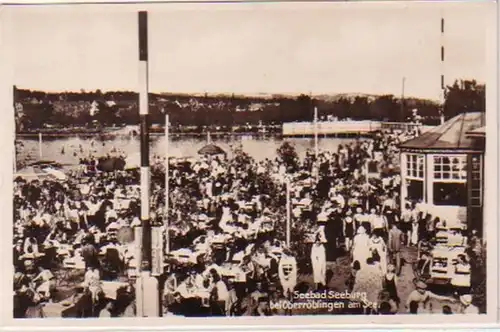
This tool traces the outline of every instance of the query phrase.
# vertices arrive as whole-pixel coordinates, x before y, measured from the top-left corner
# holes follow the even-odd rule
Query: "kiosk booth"
[[[470,112],[458,115],[453,118],[416,138],[405,142],[400,145],[401,153],[401,206],[403,210],[408,202],[421,202],[430,214],[447,222],[450,227],[463,226],[462,229],[475,229],[482,234],[484,189],[485,120],[485,112]]]

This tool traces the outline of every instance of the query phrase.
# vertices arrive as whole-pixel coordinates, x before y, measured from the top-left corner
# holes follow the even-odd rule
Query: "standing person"
[[[366,232],[365,228],[362,226],[360,226],[357,231],[357,235],[353,238],[352,255],[352,262],[359,261],[361,268],[366,264],[366,260],[370,255],[370,239]]]
[[[351,215],[351,210],[347,210],[347,215],[343,220],[343,234],[345,241],[345,248],[347,252],[350,252],[351,246],[356,230],[357,226],[355,221],[353,217]]]
[[[399,306],[400,302],[400,300],[397,289],[397,277],[395,272],[396,270],[395,266],[392,264],[388,264],[387,269],[387,273],[385,274],[384,281],[384,287],[387,292],[388,292],[390,300],[391,299],[392,300]]]
[[[82,248],[81,253],[83,260],[84,260],[86,269],[87,269],[91,266],[99,266],[99,262],[98,257],[99,252],[97,248],[95,247],[92,235],[89,235],[85,236],[82,242],[83,247]]]
[[[410,245],[416,246],[418,244],[419,240],[419,218],[412,218],[411,229]]]
[[[229,310],[230,294],[227,286],[224,282],[219,274],[213,269],[211,273],[213,283],[213,287],[211,293],[213,301],[212,308],[212,314],[219,316],[225,316],[228,314]]]
[[[84,277],[84,286],[91,296],[93,309],[98,305],[102,291],[101,281],[100,277],[100,273],[97,267],[90,265],[87,270]]]
[[[401,272],[401,252],[400,254],[402,244],[404,240],[403,238],[404,236],[403,232],[399,229],[398,224],[394,223],[392,226],[388,236],[388,250],[391,257],[392,262],[395,263],[396,273],[399,276]]]
[[[373,217],[371,221],[372,232],[373,234],[378,233],[378,235],[384,239],[387,239],[386,234],[387,236],[388,228],[388,223],[386,217],[379,211],[377,211],[375,215]]]
[[[288,249],[285,249],[280,259],[279,264],[279,278],[281,286],[282,287],[284,296],[288,298],[291,296],[294,289],[297,283],[297,263],[295,257],[293,257]]]
[[[383,239],[379,236],[379,232],[374,232],[370,240],[369,247],[370,252],[372,253],[372,257],[379,257],[380,265],[381,269],[383,272],[383,274],[385,274],[387,270],[387,247]]]
[[[339,237],[341,236],[342,232],[343,223],[341,218],[337,210],[338,205],[334,202],[334,211],[329,211],[324,213],[327,215],[328,221],[325,228],[326,246],[328,248],[327,253],[327,261],[335,261],[337,257],[338,252],[338,247]]]
[[[326,286],[326,251],[324,245],[322,244],[320,236],[317,235],[315,241],[312,246],[311,253],[311,261],[312,265],[314,282],[317,289],[321,286]]]
[[[405,242],[407,246],[410,246],[411,242],[412,220],[412,211],[408,202],[406,204],[401,216],[401,222],[400,226],[401,230],[405,236]]]

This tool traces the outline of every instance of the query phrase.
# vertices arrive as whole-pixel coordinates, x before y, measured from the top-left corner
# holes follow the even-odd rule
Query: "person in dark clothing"
[[[92,267],[99,267],[99,263],[98,256],[99,252],[95,246],[92,242],[87,236],[82,242],[83,246],[81,252],[83,259],[85,263],[85,268]]]

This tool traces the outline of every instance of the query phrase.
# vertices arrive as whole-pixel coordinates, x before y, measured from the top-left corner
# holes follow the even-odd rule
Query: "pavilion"
[[[406,203],[412,201],[420,201],[426,206],[429,213],[442,219],[446,220],[447,224],[482,231],[484,187],[485,124],[485,112],[469,112],[460,114],[416,138],[405,142],[400,145],[401,153],[401,204],[402,210]]]

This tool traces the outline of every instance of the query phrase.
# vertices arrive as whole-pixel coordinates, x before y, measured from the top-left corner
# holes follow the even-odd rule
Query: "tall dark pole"
[[[139,103],[140,125],[140,149],[141,163],[140,174],[141,196],[141,218],[143,229],[143,241],[141,270],[146,271],[151,271],[151,235],[150,212],[150,204],[149,200],[150,194],[150,176],[149,153],[149,118],[148,95],[148,39],[147,12],[139,12],[139,74],[140,84]]]
[[[152,266],[152,237],[150,217],[150,175],[149,152],[149,114],[148,91],[148,31],[147,12],[141,11],[138,15],[139,57],[139,104],[140,126],[140,148],[141,160],[140,177],[141,199],[142,248],[141,253],[142,259],[139,263],[140,267],[140,273],[137,283],[136,293],[137,309],[137,316],[142,317],[160,317],[160,311],[158,287],[158,282],[156,278],[151,276]]]

